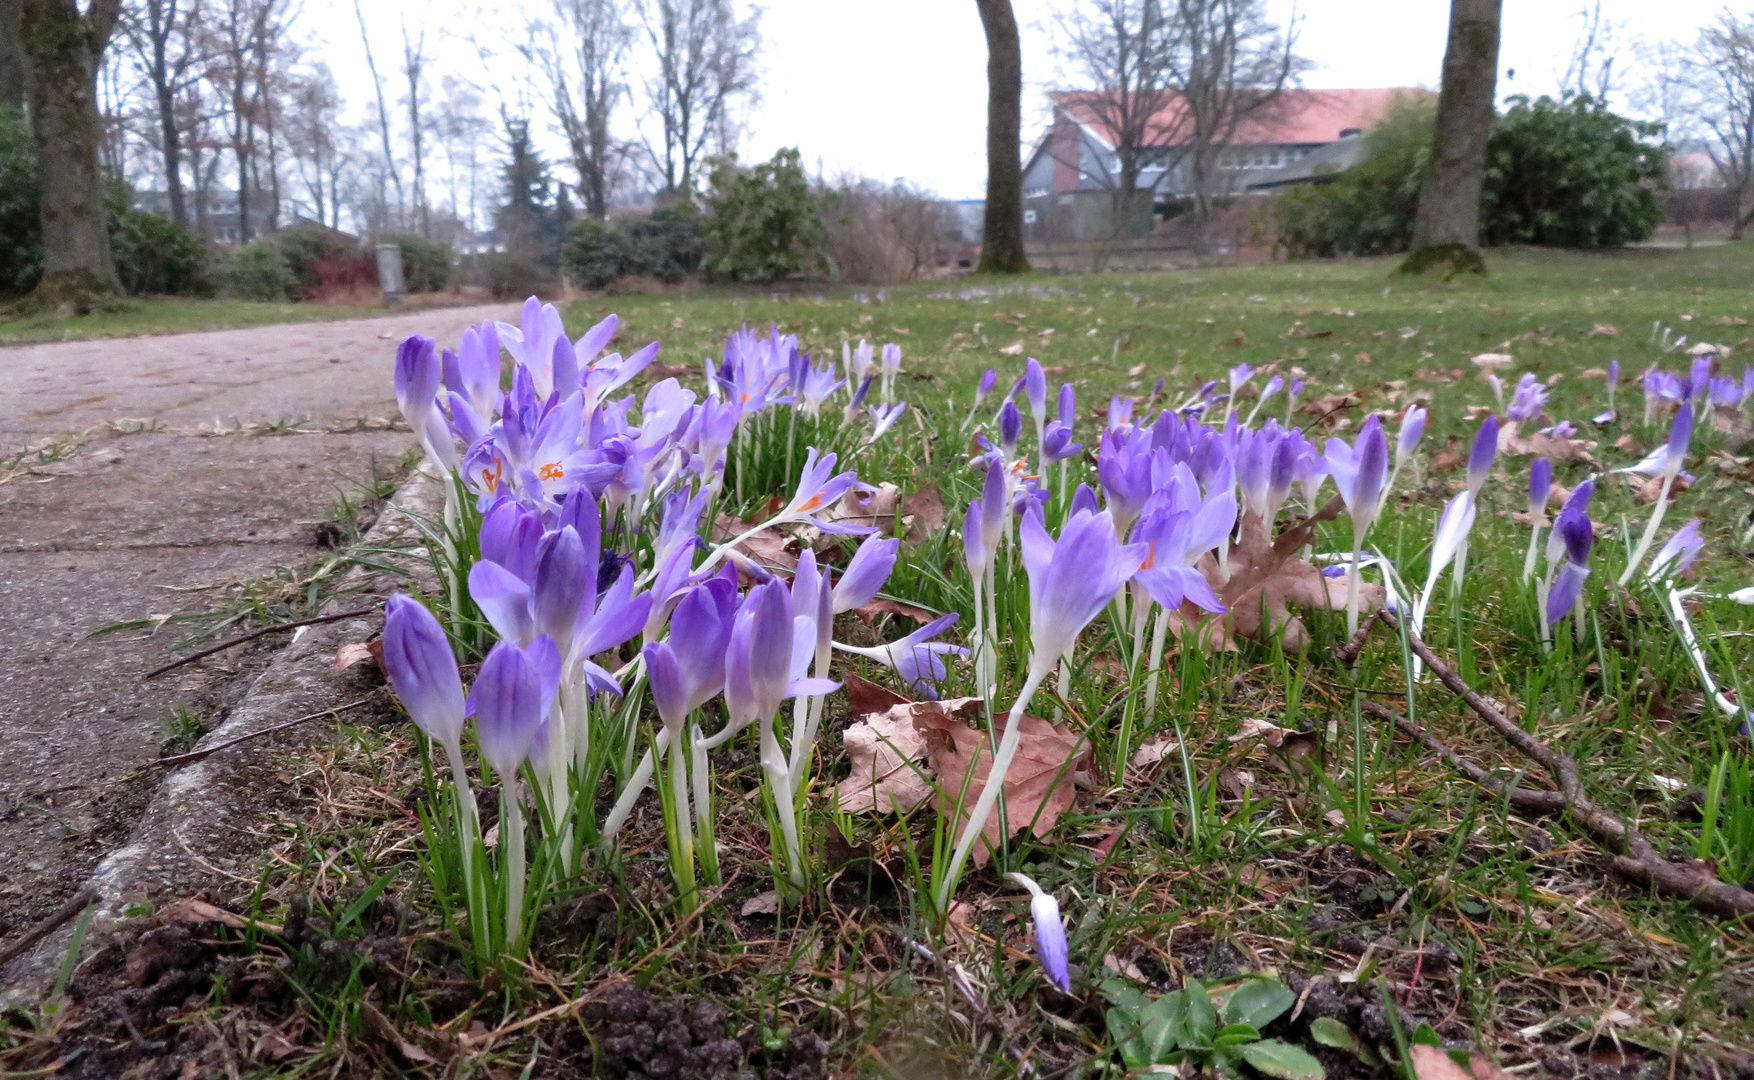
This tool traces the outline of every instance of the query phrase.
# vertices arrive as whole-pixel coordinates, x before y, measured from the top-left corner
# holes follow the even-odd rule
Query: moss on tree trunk
[[[108,234],[98,156],[101,122],[95,99],[95,72],[115,18],[116,0],[94,0],[88,13],[82,15],[75,0],[13,0],[18,6],[19,43],[26,62],[27,101],[37,147],[42,188],[43,278],[24,304],[31,308],[68,308],[84,312],[122,293]]]
[[[1478,253],[1480,211],[1486,151],[1493,125],[1502,0],[1452,0],[1450,25],[1430,163],[1420,193],[1410,256],[1401,266],[1402,273],[1418,273],[1446,264],[1452,273],[1484,271],[1484,264]]]

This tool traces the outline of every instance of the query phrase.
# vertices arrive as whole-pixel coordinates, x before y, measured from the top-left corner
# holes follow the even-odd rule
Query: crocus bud
[[[1556,623],[1571,611],[1581,594],[1583,585],[1590,573],[1589,560],[1593,548],[1594,538],[1593,527],[1586,513],[1576,510],[1567,510],[1561,514],[1554,528],[1565,550],[1566,561],[1561,565],[1549,596],[1546,614],[1548,623]]]
[[[1730,592],[1727,598],[1738,604],[1750,606],[1754,606],[1754,587],[1748,587]]]
[[[1692,519],[1676,532],[1657,554],[1647,571],[1647,577],[1654,581],[1678,577],[1693,563],[1704,548],[1705,541],[1700,531],[1699,519]]]
[[[449,749],[459,745],[465,714],[465,700],[455,656],[442,626],[426,607],[406,594],[396,593],[387,600],[382,659],[388,680],[416,725],[431,738]]]
[[[1396,447],[1396,460],[1397,466],[1411,454],[1421,440],[1426,424],[1428,410],[1416,405],[1409,408],[1404,415],[1398,436]]]
[[[1007,460],[1015,460],[1017,443],[1020,437],[1022,428],[1022,417],[1014,401],[1007,400],[999,415],[999,421],[1002,449]]]
[[[861,544],[848,564],[845,572],[833,588],[833,609],[836,614],[857,609],[871,601],[887,580],[895,565],[900,541],[873,533]]]
[[[1054,986],[1063,992],[1070,993],[1069,950],[1061,914],[1056,900],[1052,894],[1045,891],[1032,879],[1020,873],[1007,875],[1031,892],[1031,910],[1033,938],[1043,973]]]
[[[986,399],[996,385],[997,373],[995,369],[987,369],[981,378],[977,386],[975,400],[977,406]]]
[[[1047,388],[1045,373],[1037,360],[1032,357],[1027,360],[1023,386],[1033,415],[1038,425],[1045,423],[1047,406],[1046,402]]]
[[[1552,470],[1550,461],[1545,458],[1536,458],[1531,465],[1529,488],[1529,510],[1532,524],[1539,526],[1544,519],[1544,511],[1550,494]]]
[[[1692,403],[1681,405],[1675,417],[1667,445],[1667,451],[1664,471],[1667,476],[1672,477],[1680,473],[1691,439],[1693,426],[1694,412]]]
[[[1499,421],[1495,415],[1489,415],[1482,424],[1471,447],[1467,468],[1467,486],[1469,491],[1477,496],[1495,459],[1499,433]]]
[[[1075,427],[1076,400],[1074,386],[1070,383],[1063,383],[1058,394],[1057,411],[1057,418],[1059,422],[1069,428]]]
[[[504,640],[495,645],[484,661],[469,695],[469,706],[476,719],[482,755],[506,783],[529,754],[537,734],[544,721],[558,685],[560,661],[558,650],[550,639],[538,637],[527,650]]]

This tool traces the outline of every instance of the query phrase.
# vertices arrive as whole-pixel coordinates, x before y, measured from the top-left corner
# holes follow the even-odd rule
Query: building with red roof
[[[1121,139],[1111,125],[1115,111],[1094,91],[1052,93],[1053,121],[1027,157],[1024,171],[1025,227],[1029,239],[1094,239],[1119,233],[1134,235],[1150,230],[1154,211],[1165,211],[1194,195],[1191,154],[1193,124],[1181,97],[1170,98],[1141,125],[1146,164],[1136,186],[1153,191],[1152,200],[1136,200],[1138,219],[1117,230],[1112,219],[1121,168],[1116,148]],[[1238,195],[1337,174],[1355,162],[1362,153],[1361,136],[1379,122],[1396,103],[1431,93],[1414,87],[1326,90],[1286,89],[1242,119],[1213,156],[1216,178],[1211,195]]]

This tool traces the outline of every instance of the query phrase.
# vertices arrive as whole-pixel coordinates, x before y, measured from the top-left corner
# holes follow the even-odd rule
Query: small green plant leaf
[[[1345,1025],[1329,1017],[1317,1017],[1310,1022],[1310,1036],[1318,1045],[1345,1050],[1358,1055],[1361,1045],[1357,1038]]]
[[[1291,991],[1276,980],[1264,978],[1251,978],[1229,994],[1223,1005],[1223,1016],[1227,1024],[1247,1024],[1259,1028],[1267,1025],[1291,1008],[1296,999]]]
[[[1184,1048],[1208,1047],[1212,1045],[1217,1028],[1217,1012],[1206,990],[1201,981],[1189,978],[1182,993],[1185,1000],[1186,1012],[1185,1030],[1187,1037],[1181,1041]]]
[[[1219,1030],[1214,1039],[1214,1046],[1233,1046],[1260,1040],[1261,1036],[1259,1030],[1251,1025],[1243,1023],[1229,1025]]]
[[[1265,1040],[1240,1046],[1237,1051],[1249,1065],[1266,1075],[1287,1080],[1325,1080],[1325,1068],[1316,1058],[1300,1048],[1275,1040]]]
[[[1428,1022],[1421,1022],[1411,1033],[1410,1041],[1411,1045],[1424,1045],[1442,1049],[1442,1040]]]
[[[395,877],[394,871],[383,874],[377,879],[351,904],[346,908],[336,925],[342,927],[352,924],[382,894]]]

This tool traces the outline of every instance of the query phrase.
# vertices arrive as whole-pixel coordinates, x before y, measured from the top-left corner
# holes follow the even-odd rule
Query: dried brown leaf
[[[1092,751],[1083,736],[1034,716],[1022,716],[1019,747],[1004,781],[1006,818],[1014,834],[1032,826],[1035,836],[1045,836],[1075,799],[1074,773],[1090,762]],[[922,704],[914,709],[914,722],[926,737],[929,757],[937,770],[939,785],[935,809],[941,814],[950,814],[966,781],[966,805],[971,805],[990,775],[993,762],[991,747],[984,732],[969,724],[983,709],[980,698]],[[993,813],[982,828],[984,843],[978,841],[971,852],[975,865],[983,867],[1003,840],[999,813]],[[957,832],[966,824],[966,812],[957,815]],[[1008,717],[1003,713],[994,718],[1002,731]]]
[[[1546,457],[1554,463],[1580,461],[1597,468],[1601,465],[1591,454],[1598,444],[1590,440],[1562,438],[1535,432],[1525,436],[1520,433],[1516,421],[1504,424],[1500,430],[1498,448],[1500,452],[1526,456],[1530,455]]]
[[[1294,556],[1296,551],[1281,552],[1268,534],[1259,514],[1247,514],[1244,519],[1239,542],[1229,553],[1230,580],[1223,579],[1211,557],[1202,560],[1200,568],[1229,609],[1226,616],[1202,619],[1202,632],[1217,634],[1219,647],[1230,647],[1233,635],[1268,641],[1283,628],[1285,650],[1303,649],[1309,639],[1306,627],[1290,610],[1292,606],[1308,609],[1345,610],[1348,584],[1347,576],[1328,578],[1315,566]],[[1366,615],[1380,608],[1386,595],[1381,585],[1365,582],[1360,585],[1360,611]]]
[[[897,615],[909,618],[922,625],[931,621],[937,617],[926,609],[901,601],[879,597],[852,611],[868,626],[874,625],[876,618],[881,615],[888,614]]]
[[[928,484],[901,500],[901,510],[906,526],[904,544],[914,546],[925,542],[945,527],[947,516],[939,487],[935,484]]]
[[[852,766],[850,775],[829,796],[843,812],[861,814],[910,812],[929,798],[935,790],[925,760],[927,739],[914,723],[914,710],[920,706],[905,702],[880,713],[866,715],[845,729],[842,740]]]
[[[332,665],[335,672],[342,672],[358,664],[374,660],[374,651],[370,642],[354,642],[345,644],[338,649]]]

